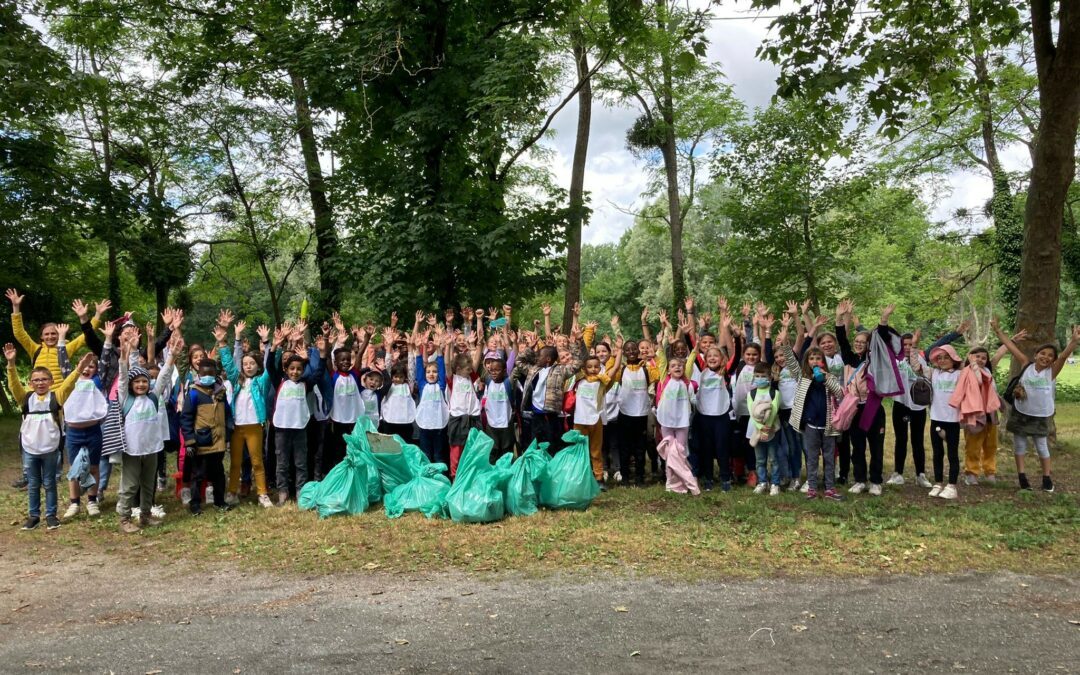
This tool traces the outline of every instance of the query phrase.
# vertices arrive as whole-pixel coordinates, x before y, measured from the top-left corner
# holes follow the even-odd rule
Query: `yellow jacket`
[[[53,375],[54,383],[51,389],[55,392],[63,383],[63,378],[59,363],[58,348],[37,343],[26,331],[23,322],[21,313],[12,313],[11,317],[13,332],[16,339],[33,359],[32,367],[46,367]],[[68,355],[74,367],[75,361],[74,356],[84,345],[85,339],[81,332],[78,336],[65,343]],[[96,317],[91,320],[92,326],[96,329],[100,323]]]
[[[62,406],[68,397],[72,392],[79,377],[79,371],[73,370],[67,377],[61,381],[55,381],[50,390],[55,394],[58,403]],[[9,362],[7,370],[9,387],[16,400],[16,404],[21,407],[24,400],[29,392],[20,381],[15,365]]]

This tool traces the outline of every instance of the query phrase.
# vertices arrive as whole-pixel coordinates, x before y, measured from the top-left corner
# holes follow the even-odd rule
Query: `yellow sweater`
[[[79,374],[77,370],[73,370],[66,379],[54,382],[50,390],[55,394],[58,403],[62,406],[68,397],[74,389],[76,382],[79,378]],[[9,387],[16,400],[17,405],[21,406],[27,395],[28,391],[20,381],[14,364],[9,363],[7,371]]]
[[[54,383],[51,388],[54,392],[64,383],[59,363],[58,348],[37,343],[26,331],[23,322],[21,313],[12,313],[11,317],[13,332],[16,339],[33,359],[32,367],[46,367],[53,375]],[[81,332],[78,336],[66,343],[68,356],[74,367],[75,363],[74,355],[84,346],[85,339]],[[96,317],[91,320],[91,325],[96,329],[100,323]]]

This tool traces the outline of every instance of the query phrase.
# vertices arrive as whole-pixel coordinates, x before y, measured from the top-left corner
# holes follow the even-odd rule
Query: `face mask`
[[[762,377],[755,377],[752,381],[752,385],[756,388],[762,388],[768,386],[769,382],[768,378]]]
[[[213,386],[217,379],[213,376],[200,376],[198,380],[198,384],[205,386]]]
[[[823,382],[825,379],[826,372],[821,368],[816,365],[813,369],[813,377],[815,381],[819,382]]]

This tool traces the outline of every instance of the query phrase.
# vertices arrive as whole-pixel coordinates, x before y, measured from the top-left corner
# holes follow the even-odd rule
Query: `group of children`
[[[744,304],[739,322],[721,297],[716,322],[687,299],[674,325],[659,311],[660,331],[653,342],[647,309],[641,313],[642,341],[624,338],[618,317],[612,317],[610,335],[599,335],[597,322],[580,323],[576,306],[570,327],[551,327],[551,307],[543,306],[543,328],[512,330],[512,307],[447,311],[443,321],[418,311],[410,331],[399,330],[396,312],[382,332],[371,325],[346,328],[340,316],[310,330],[304,321],[256,329],[257,343],[246,334],[247,324],[222,309],[213,328],[214,347],[184,343],[182,310],[166,309],[160,336],[151,322],[141,330],[128,315],[106,322],[109,301],[97,303],[93,317],[80,299],[71,304],[82,334],[69,341],[67,324],[44,324],[37,342],[23,328],[19,292],[8,289],[15,337],[31,358],[29,390],[18,379],[16,347],[5,344],[9,385],[22,410],[21,445],[30,512],[23,529],[35,529],[41,522],[40,490],[44,487],[46,527],[59,528],[57,493],[66,449],[70,500],[63,519],[85,513],[98,516],[114,464],[123,467],[116,509],[125,533],[156,524],[164,514],[154,496],[167,487],[167,455],[177,453],[177,491],[193,515],[208,501],[226,511],[252,492],[263,507],[283,506],[310,480],[320,480],[345,457],[346,437],[363,416],[378,430],[419,446],[431,461],[445,463],[453,480],[470,429],[482,429],[493,441],[492,459],[539,442],[558,453],[565,432],[575,428],[588,438],[593,472],[599,484],[645,484],[646,468],[671,491],[696,494],[713,488],[717,473],[723,491],[745,482],[758,494],[800,489],[810,498],[844,499],[837,489],[854,469],[850,493],[882,494],[882,484],[902,485],[909,441],[918,485],[945,499],[957,498],[960,430],[966,440],[966,483],[996,479],[998,397],[991,370],[1008,351],[1023,369],[1006,394],[1013,407],[1008,416],[1021,488],[1030,489],[1023,462],[1030,438],[1042,462],[1042,489],[1053,491],[1047,438],[1054,409],[1054,380],[1080,339],[1078,326],[1065,350],[1043,344],[1030,360],[1015,344],[1027,335],[1007,336],[993,323],[1002,344],[994,355],[976,347],[962,360],[951,345],[963,327],[921,351],[919,333],[901,335],[889,325],[891,305],[873,330],[861,329],[848,300],[837,306],[834,333],[803,304],[787,303],[774,341],[775,316],[763,305]],[[896,449],[894,473],[883,479],[886,398],[891,398]],[[924,438],[929,413],[934,483],[926,477]],[[71,358],[88,349],[73,368]]]

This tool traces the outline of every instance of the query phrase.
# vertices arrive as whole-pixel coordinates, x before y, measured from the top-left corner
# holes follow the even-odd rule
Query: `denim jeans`
[[[821,457],[823,464],[823,472],[824,486],[826,490],[834,488],[835,455],[837,446],[837,436],[825,436],[825,430],[806,425],[802,433],[806,463],[807,481],[810,485],[810,489],[820,490],[817,477],[818,465],[818,458]]]
[[[754,448],[756,460],[756,471],[759,482],[765,482],[768,476],[768,481],[773,485],[779,485],[781,478],[781,471],[777,456],[780,445],[776,435],[772,439],[767,442],[760,440]],[[771,471],[766,472],[768,467],[771,467]]]
[[[57,512],[57,487],[56,474],[60,451],[58,450],[42,455],[36,455],[24,452],[24,464],[27,469],[28,487],[29,515],[33,517],[41,517],[41,505],[40,488],[44,486],[46,498],[46,516],[55,516]]]
[[[803,451],[801,435],[796,432],[790,425],[791,409],[780,409],[779,414],[780,424],[777,437],[780,444],[781,479],[799,479],[802,468]]]

